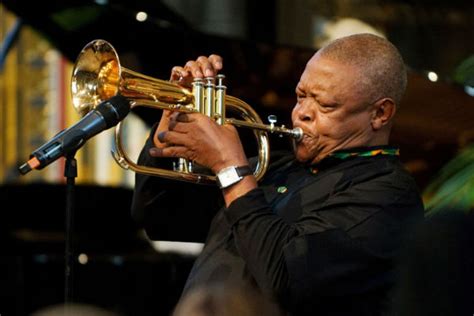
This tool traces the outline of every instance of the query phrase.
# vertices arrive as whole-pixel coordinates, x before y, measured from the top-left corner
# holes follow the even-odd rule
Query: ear
[[[394,102],[391,98],[384,98],[377,101],[373,106],[372,118],[371,123],[373,129],[378,130],[392,122],[391,121],[395,114],[396,110],[396,106]]]

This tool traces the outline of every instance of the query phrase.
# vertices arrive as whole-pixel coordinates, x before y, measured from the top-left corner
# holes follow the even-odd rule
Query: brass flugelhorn
[[[254,109],[244,101],[226,94],[226,87],[223,83],[224,75],[219,75],[215,78],[195,79],[192,85],[192,91],[175,83],[150,77],[133,71],[121,66],[118,55],[114,47],[107,41],[99,39],[87,44],[79,54],[73,69],[71,85],[72,102],[76,110],[81,114],[86,113],[102,102],[118,94],[128,99],[131,103],[131,107],[142,106],[156,109],[189,112],[199,112],[213,118],[219,124],[232,124],[238,127],[252,128],[258,144],[258,161],[253,175],[259,180],[267,170],[269,161],[269,144],[268,133],[275,133],[292,137],[298,140],[304,135],[300,128],[290,129],[275,125],[275,120],[270,119],[270,124],[264,124]],[[172,170],[163,169],[139,165],[130,159],[124,149],[122,142],[121,122],[115,127],[115,148],[113,155],[116,161],[122,168],[148,175],[198,183],[213,183],[217,179],[211,174],[193,172],[193,163],[184,159],[180,158]],[[226,117],[227,108],[238,114],[242,119]]]

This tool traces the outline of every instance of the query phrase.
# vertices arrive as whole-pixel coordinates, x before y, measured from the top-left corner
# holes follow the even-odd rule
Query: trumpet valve
[[[274,128],[277,121],[277,116],[275,115],[270,115],[267,117],[269,124],[270,122],[270,130],[272,133]]]
[[[192,162],[188,161],[187,160],[183,158],[179,158],[177,162],[173,162],[173,171],[184,173],[188,173],[192,172],[193,167]]]

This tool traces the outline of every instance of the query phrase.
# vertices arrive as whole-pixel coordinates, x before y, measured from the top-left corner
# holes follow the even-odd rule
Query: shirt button
[[[285,186],[281,186],[277,188],[277,192],[281,194],[283,194],[287,192],[288,188]]]

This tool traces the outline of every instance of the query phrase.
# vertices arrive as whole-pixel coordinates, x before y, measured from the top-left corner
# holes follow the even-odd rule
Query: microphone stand
[[[72,301],[73,293],[73,278],[74,254],[74,222],[75,200],[75,179],[77,176],[77,162],[74,156],[77,151],[73,151],[64,156],[66,157],[64,175],[66,178],[66,199],[65,238],[65,306],[67,311],[68,303]]]

